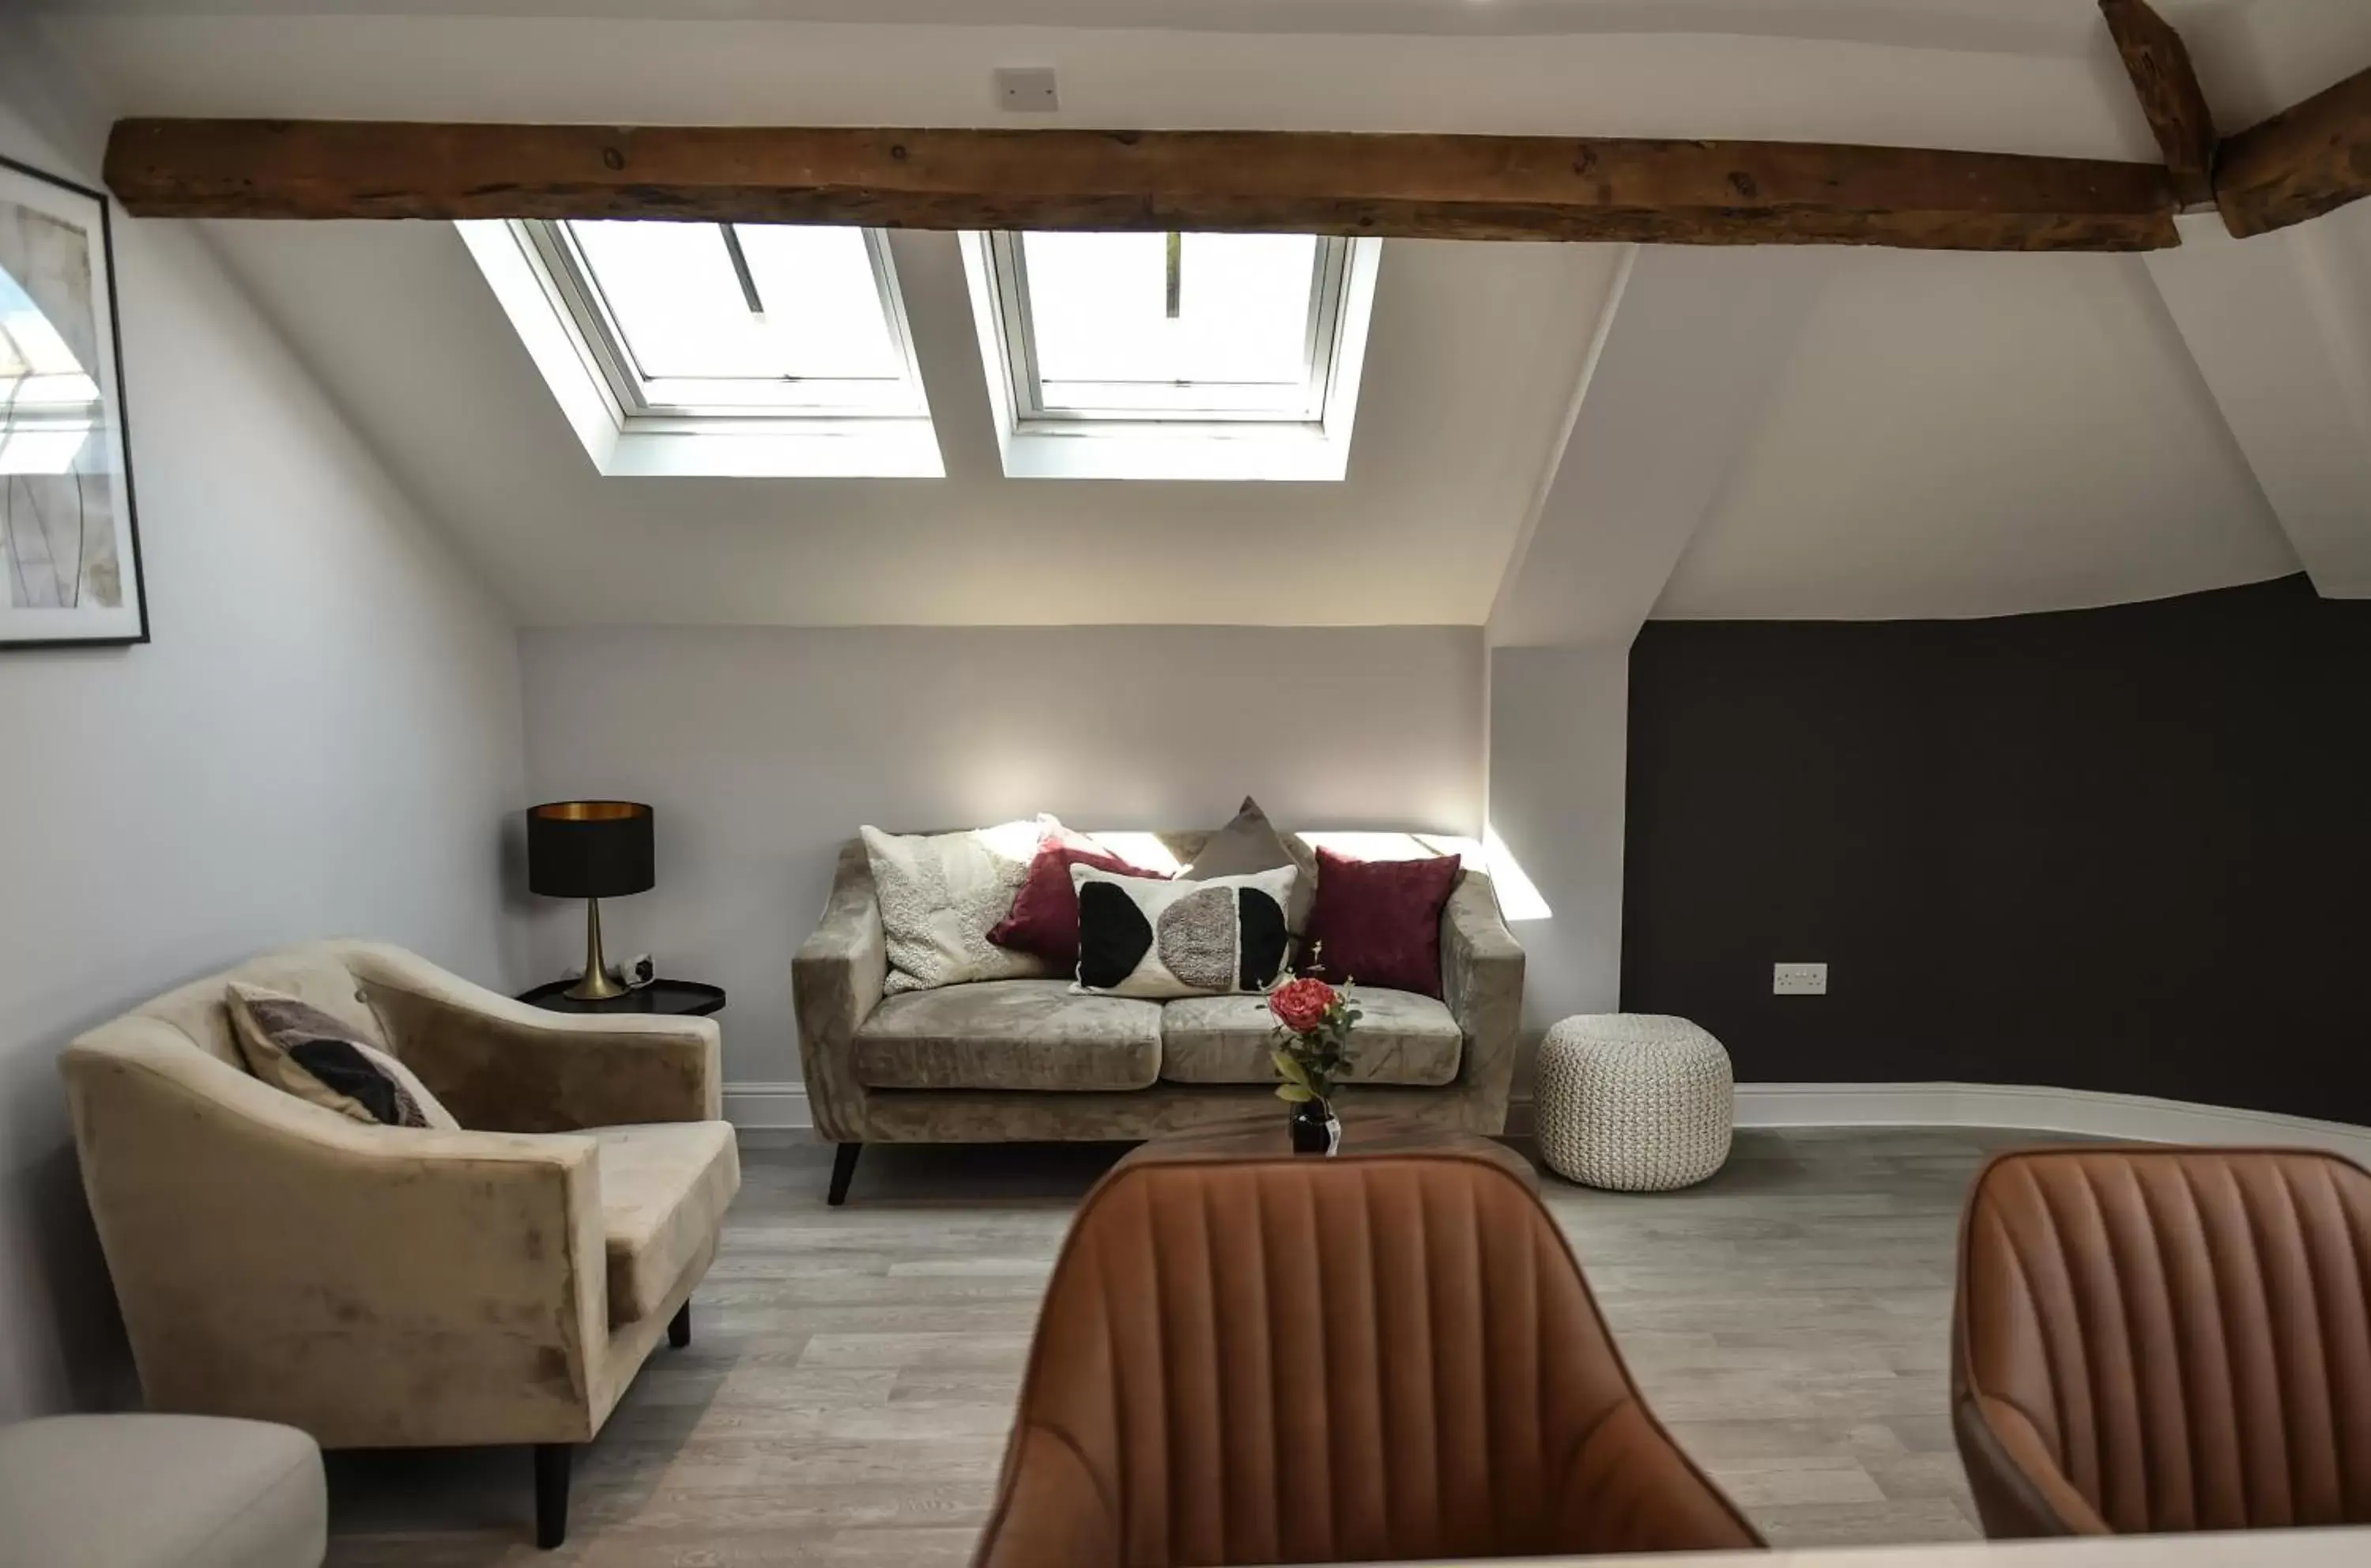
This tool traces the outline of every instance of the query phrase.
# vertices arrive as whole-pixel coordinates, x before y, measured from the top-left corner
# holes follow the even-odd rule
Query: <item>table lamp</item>
[[[528,878],[531,891],[540,895],[587,899],[586,954],[583,978],[565,994],[575,999],[598,1000],[623,995],[627,989],[609,976],[603,949],[599,899],[642,893],[653,886],[653,811],[648,804],[610,801],[579,801],[543,803],[527,811]]]

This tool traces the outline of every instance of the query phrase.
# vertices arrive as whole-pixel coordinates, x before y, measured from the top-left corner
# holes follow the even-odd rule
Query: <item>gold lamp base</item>
[[[617,982],[608,973],[603,945],[599,899],[587,899],[587,946],[585,965],[582,978],[564,994],[573,1000],[605,1000],[626,995],[629,988]]]

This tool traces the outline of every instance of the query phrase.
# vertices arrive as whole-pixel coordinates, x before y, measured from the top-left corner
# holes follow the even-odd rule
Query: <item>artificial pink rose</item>
[[[1272,1013],[1285,1028],[1295,1032],[1308,1032],[1320,1027],[1338,998],[1334,989],[1324,982],[1312,977],[1302,977],[1287,982],[1270,993],[1267,999]]]

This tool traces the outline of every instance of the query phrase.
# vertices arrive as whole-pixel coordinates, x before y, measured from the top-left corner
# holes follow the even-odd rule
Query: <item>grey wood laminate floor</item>
[[[820,1147],[751,1150],[720,1256],[695,1301],[693,1345],[657,1353],[596,1442],[579,1456],[570,1544],[555,1554],[533,1550],[528,1459],[524,1450],[332,1455],[332,1565],[962,1565],[986,1513],[1041,1291],[1073,1205],[1119,1146],[1010,1147],[867,1149],[848,1207],[822,1204],[829,1154]],[[1969,1179],[1988,1150],[2052,1138],[2012,1132],[1858,1129],[1740,1133],[1730,1164],[1709,1183],[1678,1194],[1617,1195],[1543,1183],[1647,1395],[1676,1435],[1778,1546],[1972,1539],[1977,1533],[1947,1418],[1948,1340],[1957,1213]]]

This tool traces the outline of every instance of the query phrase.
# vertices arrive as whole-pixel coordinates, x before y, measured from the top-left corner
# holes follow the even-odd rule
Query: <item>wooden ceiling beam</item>
[[[2246,131],[2226,139],[2218,155],[2215,198],[2231,233],[2245,238],[2297,225],[2371,194],[2371,70],[2366,70]]]
[[[2098,0],[2165,161],[2176,198],[2186,207],[2214,201],[2213,177],[2217,139],[2212,115],[2182,38],[2144,0]]]
[[[667,218],[954,228],[1309,232],[1451,239],[1624,241],[1693,244],[1830,243],[1980,250],[2143,250],[2178,244],[2167,173],[2151,165],[1951,151],[1802,144],[1307,133],[703,128],[318,121],[128,120],[115,125],[105,164],[106,183],[134,215],[217,218]]]

